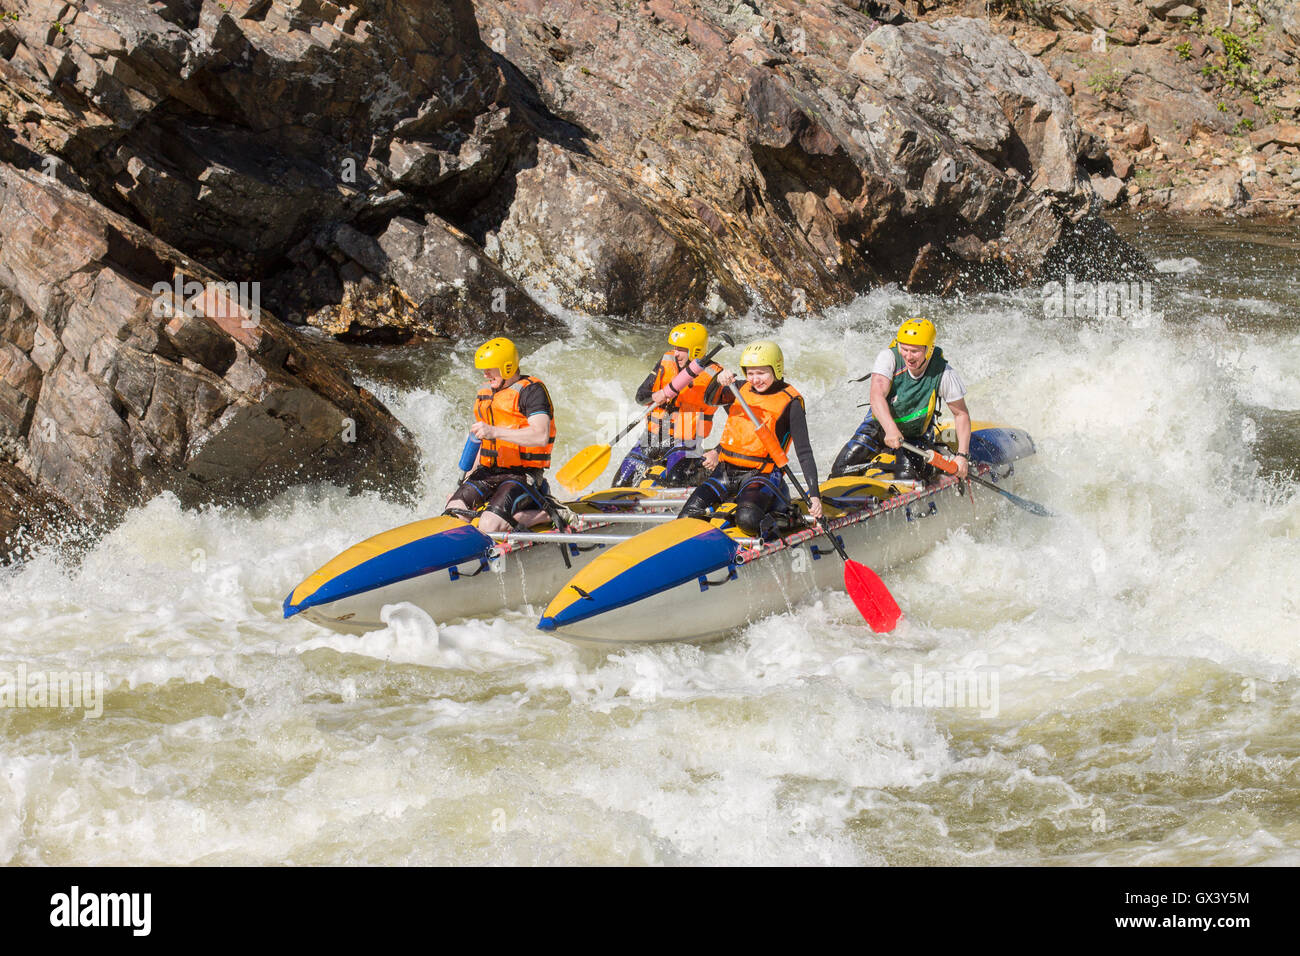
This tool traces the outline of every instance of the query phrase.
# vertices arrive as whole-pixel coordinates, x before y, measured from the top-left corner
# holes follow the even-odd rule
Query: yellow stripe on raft
[[[294,590],[289,601],[293,605],[299,605],[332,579],[353,569],[378,556],[424,538],[455,528],[464,526],[468,523],[454,516],[442,515],[401,526],[381,533],[348,548],[301,582]]]
[[[671,522],[654,527],[610,548],[606,553],[580,570],[554,598],[546,610],[546,615],[554,617],[577,600],[583,600],[577,588],[590,593],[652,556],[714,529],[709,522],[692,518],[680,518]]]

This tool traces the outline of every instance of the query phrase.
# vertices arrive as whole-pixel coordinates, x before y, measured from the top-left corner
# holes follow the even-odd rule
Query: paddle
[[[1054,512],[1042,505],[1020,497],[1000,487],[993,483],[968,472],[967,479],[1000,494],[1016,505],[1033,514],[1045,517],[1055,516]],[[920,448],[904,441],[902,447],[919,455],[929,464],[948,474],[956,475],[958,466],[955,460],[946,458],[934,451]]]
[[[874,632],[879,633],[891,631],[901,616],[901,610],[886,586],[876,573],[866,566],[849,558],[841,542],[828,528],[823,517],[817,522],[844,562],[845,574],[845,586],[853,602]],[[733,383],[729,386],[733,394],[752,422],[769,455],[792,483],[805,503],[811,508],[809,496],[789,466],[788,458],[774,434],[760,422]]]
[[[637,419],[624,428],[607,444],[594,445],[586,447],[570,459],[556,474],[556,481],[571,493],[576,493],[588,487],[606,468],[611,456],[612,446],[641,424],[656,406],[651,406]]]
[[[576,493],[586,488],[599,477],[609,463],[613,446],[642,423],[657,406],[651,405],[643,414],[623,429],[607,444],[599,444],[586,447],[570,459],[556,474],[556,480],[571,493]],[[681,388],[675,388],[679,392],[689,385],[690,380],[702,373],[714,356],[724,347],[735,344],[726,333],[718,333],[720,343],[700,360],[693,360],[673,380],[674,387],[685,377],[686,381]]]

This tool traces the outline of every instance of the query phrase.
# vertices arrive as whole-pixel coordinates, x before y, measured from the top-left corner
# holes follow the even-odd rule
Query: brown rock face
[[[998,4],[989,26],[1039,58],[1071,99],[1080,124],[1089,139],[1079,159],[1091,175],[1129,179],[1129,206],[1162,206],[1176,212],[1295,217],[1300,207],[1300,187],[1285,176],[1258,168],[1278,152],[1294,151],[1294,124],[1300,109],[1300,84],[1294,67],[1300,58],[1300,5],[1288,0],[1181,2],[1174,0],[1019,0]],[[984,0],[924,0],[915,7],[936,18],[961,11],[983,14]],[[1239,181],[1223,185],[1229,169],[1240,170]]]
[[[325,227],[290,254],[307,269],[319,254],[341,251],[347,256],[340,302],[308,313],[308,322],[337,336],[356,341],[400,341],[414,334],[449,336],[464,334],[491,335],[523,328],[535,332],[560,331],[563,326],[508,274],[485,254],[467,235],[431,213],[426,215],[427,223],[400,216],[393,218],[376,239],[344,223]]]
[[[158,5],[108,0],[73,8],[51,0],[16,0],[18,19],[4,22],[0,100],[17,119],[14,136],[27,165],[57,154],[68,178],[196,260],[235,280],[262,281],[267,307],[294,320],[362,338],[387,330],[455,334],[546,322],[523,290],[537,291],[570,308],[655,319],[700,314],[706,300],[779,314],[838,303],[878,280],[940,289],[1031,281],[1096,210],[1092,192],[1075,167],[1072,149],[1078,134],[1066,100],[1044,70],[974,19],[915,25],[899,3],[778,0],[761,6],[722,0],[656,0],[634,6],[603,0],[437,0],[413,6],[393,0],[177,1]],[[379,242],[395,215],[442,230],[436,243],[419,245],[422,265],[394,261]],[[408,282],[436,260],[448,289]],[[487,285],[481,247],[501,269]],[[501,290],[520,307],[500,313]]]
[[[1261,148],[1270,143],[1293,147],[1300,147],[1300,126],[1292,124],[1278,124],[1250,133],[1249,138],[1251,145],[1257,148]]]
[[[1291,0],[1258,0],[1257,6],[1260,13],[1266,22],[1275,25],[1281,30],[1296,40],[1300,40],[1300,8]]]
[[[0,34],[0,99],[18,145],[9,160],[30,168],[56,156],[71,180],[185,254],[231,279],[261,282],[269,309],[307,321],[323,308],[322,325],[338,326],[342,304],[362,335],[377,322],[367,301],[389,291],[390,277],[328,241],[345,224],[374,239],[394,213],[404,209],[454,217],[484,199],[498,181],[524,129],[499,108],[505,85],[491,53],[479,39],[470,0],[429,0],[413,5],[395,0],[274,0],[178,0],[161,5],[119,0],[70,5],[54,0],[16,0]],[[420,330],[418,319],[440,314],[432,333],[473,329],[472,314],[490,311],[491,300],[460,303],[464,314],[439,312],[440,302],[412,302],[410,310],[394,310],[394,325]]]
[[[690,225],[697,242],[676,236],[625,183],[602,166],[544,141],[537,146],[537,165],[518,172],[515,200],[506,219],[488,238],[488,252],[497,255],[503,269],[522,278],[536,293],[587,313],[637,316],[658,320],[674,315],[685,303],[697,316],[708,290],[709,272],[704,251],[710,242],[701,221]],[[739,306],[745,300],[735,291],[732,301]]]
[[[544,320],[545,314],[466,237],[425,209],[465,210],[486,196],[505,167],[520,129],[499,106],[502,74],[481,42],[468,0],[328,2],[94,0],[83,4],[14,0],[0,21],[0,208],[0,431],[11,473],[0,487],[0,532],[52,501],[76,520],[106,519],[158,491],[172,490],[186,502],[255,500],[288,481],[324,480],[399,489],[414,476],[415,453],[396,420],[307,343],[296,339],[269,315],[282,307],[362,337],[380,325],[437,334]],[[400,212],[429,224],[406,258],[390,259],[379,242]]]
[[[1161,19],[1168,20],[1185,20],[1203,14],[1206,8],[1204,2],[1185,2],[1185,0],[1144,0],[1145,6],[1152,14]]]
[[[1247,195],[1241,183],[1241,177],[1238,173],[1226,170],[1208,181],[1185,187],[1174,191],[1168,208],[1172,213],[1191,214],[1237,209],[1247,201]]]
[[[399,488],[414,477],[415,452],[393,417],[267,314],[257,310],[257,296],[223,284],[129,222],[50,178],[0,166],[0,215],[8,228],[0,236],[0,332],[0,421],[14,447],[8,457],[43,496],[57,498],[82,519],[110,519],[124,507],[162,491],[172,491],[187,503],[255,500],[288,481],[331,480],[357,487]],[[32,499],[33,491],[15,480],[10,493]]]
[[[53,542],[75,524],[75,515],[62,501],[39,488],[19,467],[4,457],[4,452],[0,450],[0,566],[22,559],[37,547]],[[7,439],[0,431],[0,445],[17,444],[13,439]]]
[[[210,249],[216,266],[267,262],[318,220],[343,217],[380,170],[366,167],[373,153],[420,150],[443,171],[438,183],[469,174],[478,166],[454,147],[498,93],[499,77],[478,39],[468,2],[424,2],[417,7],[389,0],[348,3],[178,0],[164,5],[115,0],[73,6],[44,0],[17,0],[6,30],[18,43],[5,79],[11,105],[20,97],[48,108],[23,117],[23,134],[70,163],[97,195],[127,210],[164,241],[199,256]],[[501,150],[478,163],[505,162]],[[50,23],[62,24],[51,42]]]
[[[701,311],[704,300],[715,289],[734,308],[750,302],[774,315],[841,302],[874,282],[899,281],[912,288],[939,289],[1032,282],[1073,252],[1096,210],[1096,198],[1076,162],[1079,135],[1067,99],[1045,70],[976,20],[956,18],[926,24],[881,25],[845,4],[780,0],[757,9],[745,4],[656,0],[633,9],[575,0],[502,0],[478,5],[482,33],[520,72],[509,74],[516,97],[578,139],[553,138],[519,167],[514,201],[499,220],[476,222],[487,249],[508,272],[575,309],[637,312],[648,319]],[[1092,257],[1103,269],[1133,266]]]
[[[1125,191],[1125,186],[1121,178],[1117,176],[1102,179],[1095,183],[1096,190],[1103,203],[1108,206],[1117,205],[1124,195]]]

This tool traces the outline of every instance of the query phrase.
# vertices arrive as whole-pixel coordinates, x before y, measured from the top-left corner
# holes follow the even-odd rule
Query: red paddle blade
[[[896,625],[902,614],[901,609],[879,576],[868,567],[856,561],[848,560],[845,564],[845,585],[849,595],[858,609],[874,632],[883,633],[891,631]]]

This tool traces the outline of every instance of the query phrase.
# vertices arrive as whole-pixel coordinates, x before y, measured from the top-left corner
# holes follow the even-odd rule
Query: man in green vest
[[[870,412],[838,456],[829,477],[838,477],[867,462],[886,448],[896,451],[895,480],[914,485],[930,470],[919,457],[900,448],[902,440],[921,447],[933,443],[933,425],[943,402],[952,410],[958,442],[958,475],[964,478],[968,470],[971,419],[964,399],[966,388],[960,376],[936,345],[937,331],[929,319],[915,318],[903,322],[890,346],[879,353],[871,371]]]

